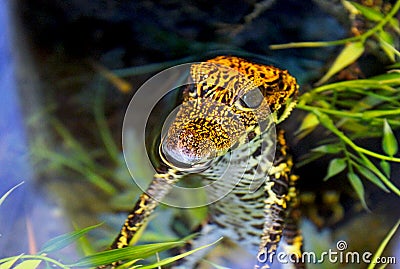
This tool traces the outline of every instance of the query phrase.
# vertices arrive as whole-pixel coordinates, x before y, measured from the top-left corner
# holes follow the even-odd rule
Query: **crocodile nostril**
[[[194,131],[190,130],[181,130],[178,134],[170,136],[167,135],[163,140],[160,146],[160,153],[163,160],[177,168],[184,169],[207,168],[211,162],[217,155],[215,146],[211,140],[205,139],[198,140]]]

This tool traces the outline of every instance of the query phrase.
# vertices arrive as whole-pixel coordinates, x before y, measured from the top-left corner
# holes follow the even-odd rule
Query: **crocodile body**
[[[175,119],[162,139],[159,151],[163,161],[146,192],[141,195],[111,247],[112,249],[126,247],[137,231],[141,228],[155,208],[175,183],[187,174],[196,173],[201,175],[205,184],[213,184],[207,193],[210,201],[219,200],[209,205],[209,219],[203,226],[199,236],[190,246],[195,248],[214,241],[221,236],[227,237],[241,246],[254,256],[254,268],[270,268],[272,258],[283,235],[285,250],[291,255],[301,255],[302,239],[297,227],[298,213],[295,207],[297,202],[295,184],[298,177],[292,174],[292,160],[289,154],[283,132],[277,127],[276,133],[270,131],[288,116],[294,106],[298,88],[296,81],[287,71],[270,66],[255,63],[233,56],[221,56],[191,66],[191,83],[183,92],[184,99]],[[201,251],[187,257],[177,268],[194,268],[207,252]],[[298,268],[304,268],[302,262],[289,265]],[[253,190],[256,181],[262,184]],[[227,188],[233,191],[226,192]]]

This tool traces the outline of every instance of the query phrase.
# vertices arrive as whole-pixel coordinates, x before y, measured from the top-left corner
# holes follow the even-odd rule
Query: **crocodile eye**
[[[258,108],[261,104],[264,98],[264,97],[261,92],[258,88],[251,90],[242,96],[239,101],[241,106],[247,108],[254,109]]]
[[[190,96],[195,97],[196,97],[197,93],[196,90],[197,90],[195,85],[196,84],[192,83],[187,85],[185,90]]]

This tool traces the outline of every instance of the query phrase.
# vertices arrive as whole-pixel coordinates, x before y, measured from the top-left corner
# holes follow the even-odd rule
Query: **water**
[[[22,220],[28,210],[27,206],[29,198],[28,186],[32,176],[31,168],[29,164],[27,140],[17,90],[15,78],[15,62],[12,56],[11,45],[9,6],[7,1],[2,1],[0,8],[0,93],[0,191],[1,195],[14,186],[25,180],[25,184],[13,192],[0,207],[0,256],[11,251],[9,247],[14,248],[15,244],[22,244],[21,248],[26,248],[26,242],[16,243],[13,234],[17,229],[21,229],[24,225]]]
[[[35,254],[44,242],[55,236],[67,231],[64,223],[62,211],[36,185],[34,170],[31,164],[31,153],[28,143],[29,134],[23,111],[31,111],[31,108],[24,109],[23,105],[30,105],[28,94],[21,95],[22,84],[26,83],[30,95],[35,94],[35,88],[29,76],[21,79],[23,71],[29,73],[27,60],[22,57],[24,49],[18,35],[18,31],[13,15],[11,2],[1,0],[0,5],[0,137],[0,197],[13,187],[22,182],[25,182],[11,193],[0,207],[0,258],[22,254]]]

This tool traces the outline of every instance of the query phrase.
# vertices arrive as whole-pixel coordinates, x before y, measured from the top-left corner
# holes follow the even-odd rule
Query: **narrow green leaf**
[[[400,109],[393,109],[389,110],[374,110],[366,111],[362,113],[362,117],[365,119],[368,119],[380,117],[392,115],[399,115],[400,113]]]
[[[107,123],[105,116],[104,108],[105,90],[102,83],[98,90],[94,100],[94,106],[93,106],[95,121],[97,125],[99,131],[100,137],[106,149],[111,160],[113,160],[116,165],[120,165],[120,161],[119,157],[120,153],[118,147],[113,138],[110,127]]]
[[[310,151],[317,152],[326,153],[330,154],[334,154],[338,153],[342,151],[342,147],[337,144],[326,144],[328,145],[323,145],[313,149]]]
[[[312,113],[308,113],[304,118],[300,126],[296,132],[294,133],[301,139],[305,137],[306,135],[310,133],[318,126],[319,122],[319,121],[316,115]]]
[[[376,175],[377,175],[382,182],[393,192],[398,196],[400,197],[400,189],[391,182],[389,178],[391,177],[389,176],[387,176],[378,169],[373,162],[370,161],[363,153],[359,153],[359,155],[361,158],[360,160],[363,165],[369,169]],[[389,175],[390,173],[390,166],[389,168]]]
[[[372,171],[365,167],[360,165],[357,165],[357,170],[367,179],[380,188],[386,192],[390,192],[383,183]]]
[[[128,269],[126,268],[133,269],[138,268],[144,266],[139,264],[137,265],[134,264],[138,262],[139,261],[144,259],[136,259],[125,263],[118,266],[117,267],[116,269]]]
[[[398,151],[398,144],[393,132],[391,128],[386,119],[384,121],[383,130],[383,134],[382,147],[385,153],[390,156],[393,157]]]
[[[22,262],[14,267],[14,269],[35,269],[39,266],[42,261],[41,260],[37,260],[33,259],[31,260],[27,260]]]
[[[97,253],[83,258],[77,262],[68,266],[72,267],[77,267],[98,266],[107,264],[111,264],[114,262],[124,260],[129,260],[142,259],[153,255],[156,253],[160,252],[176,247],[183,245],[186,241],[176,241],[172,242],[151,244],[136,246],[132,246],[121,249],[117,249],[109,250]]]
[[[350,4],[354,6],[364,17],[372,21],[379,21],[383,19],[384,17],[384,15],[377,10],[374,9],[360,4],[355,2],[350,2]]]
[[[337,57],[332,65],[328,71],[317,83],[317,85],[320,85],[324,83],[329,79],[335,74],[354,62],[363,54],[364,50],[364,46],[363,42],[354,42],[347,44]]]
[[[3,267],[2,261],[6,261],[7,262],[11,260],[12,259],[16,260],[20,259],[22,261],[21,263],[22,265],[18,269],[34,268],[35,265],[40,263],[41,262],[45,263],[47,269],[49,266],[54,266],[61,269],[71,269],[57,260],[51,258],[45,255],[26,255],[22,254],[18,256],[2,259],[0,261],[0,269],[3,269],[2,265]],[[32,266],[33,267],[28,267],[28,266]],[[11,267],[14,268],[18,268],[16,267]]]
[[[349,172],[348,175],[347,175],[350,182],[360,200],[363,207],[368,210],[368,207],[365,200],[365,194],[364,187],[361,180],[358,176],[358,175],[352,172]]]
[[[76,242],[77,247],[81,253],[85,256],[87,256],[96,253],[97,251],[93,245],[86,236],[81,236]],[[77,230],[81,229],[75,224],[73,224],[73,228],[76,230]]]
[[[391,73],[387,73],[379,75],[374,76],[368,79],[372,81],[374,81],[372,80],[379,81],[379,84],[385,84],[391,86],[398,86],[400,82],[400,73],[396,72],[389,72]],[[396,66],[395,64],[390,66],[391,68],[400,68],[400,66]],[[397,90],[393,89],[391,91],[397,92]]]
[[[41,253],[48,253],[56,251],[61,249],[73,243],[79,239],[81,237],[90,231],[102,225],[103,224],[98,224],[83,229],[81,230],[61,235],[52,239],[51,239],[44,244],[40,252]]]
[[[391,62],[395,62],[395,59],[396,49],[394,46],[394,41],[393,36],[389,33],[385,31],[380,31],[376,33],[379,41],[380,46],[385,53],[387,55]]]
[[[367,168],[371,171],[384,183],[389,181],[389,178],[379,170],[377,166],[365,157],[366,156],[361,155],[361,158],[356,157],[357,162],[362,166]]]
[[[4,194],[0,199],[0,206],[8,196],[17,188],[23,184],[24,184],[23,180],[22,182],[13,187]]]
[[[16,261],[17,260],[12,260],[2,263],[0,263],[0,268],[3,269],[9,269],[13,266]]]
[[[336,127],[334,123],[330,117],[324,113],[320,113],[322,112],[317,110],[312,113],[315,113],[318,117],[322,125],[328,129],[341,139],[344,142],[359,153],[366,154],[373,157],[383,160],[386,160],[396,162],[400,162],[400,158],[392,157],[374,152],[361,147],[357,145],[348,137],[340,130]]]
[[[176,256],[164,259],[158,262],[151,265],[140,267],[140,269],[154,269],[152,268],[160,267],[166,265],[183,258],[196,252],[211,246],[217,243],[222,240],[222,236],[221,238],[214,242],[210,244],[206,245],[200,247],[182,254],[180,254]]]
[[[384,160],[383,159],[380,163],[380,165],[384,173],[387,178],[390,178],[391,174],[391,170],[390,163]]]
[[[378,22],[382,20],[386,16],[379,11],[374,9],[360,4],[355,2],[347,2],[349,3],[355,7],[364,17],[372,21]],[[398,31],[399,23],[397,19],[395,18],[391,18],[389,22],[392,27],[397,31]]]
[[[14,258],[3,263],[0,262],[0,268],[3,269],[8,269],[12,268],[15,263],[23,254],[22,254],[18,256],[15,256]]]
[[[375,267],[377,259],[381,256],[383,252],[390,240],[396,232],[400,224],[400,220],[398,220],[396,224],[394,226],[389,232],[383,241],[382,241],[377,250],[374,254],[372,258],[372,262],[369,265],[367,269],[371,269]]]
[[[72,151],[76,153],[74,156],[78,162],[82,162],[85,166],[92,168],[90,169],[95,169],[96,167],[96,163],[95,165],[94,159],[83,146],[83,145],[78,142],[74,137],[72,134],[62,122],[55,118],[51,118],[50,121],[53,126],[55,130],[61,137],[66,145],[67,146],[72,149]]]
[[[325,181],[332,177],[333,176],[338,174],[344,170],[347,166],[345,159],[341,158],[337,158],[332,160],[331,160],[328,167],[327,174],[323,180]]]

